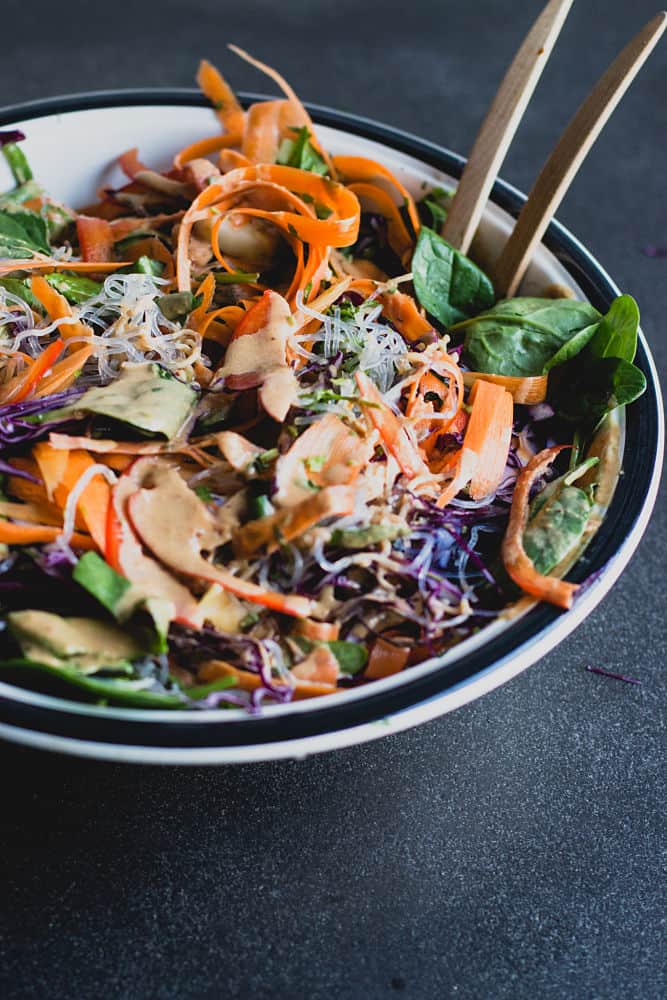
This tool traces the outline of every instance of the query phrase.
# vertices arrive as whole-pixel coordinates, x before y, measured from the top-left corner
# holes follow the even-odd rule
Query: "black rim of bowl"
[[[72,703],[62,699],[60,707],[47,707],[0,696],[0,723],[39,733],[100,744],[191,749],[254,746],[319,737],[379,720],[434,698],[492,666],[507,662],[553,630],[562,613],[541,604],[498,636],[459,661],[446,665],[395,689],[375,693],[371,684],[365,697],[356,701],[277,716],[262,716],[236,721],[223,718],[219,722],[145,721],[105,717],[103,713],[87,715],[67,708]],[[581,584],[591,573],[603,572],[643,514],[652,485],[660,438],[661,412],[660,397],[645,342],[641,337],[636,361],[647,377],[647,393],[630,408],[627,419],[624,470],[606,518],[587,551],[567,578]],[[193,88],[108,91],[52,98],[0,109],[0,127],[34,118],[77,111],[126,106],[156,105],[207,106],[207,101]],[[315,122],[376,141],[414,157],[454,177],[459,178],[466,160],[445,148],[369,119],[317,105],[307,105]],[[596,261],[571,233],[557,222],[551,224],[543,241],[572,276],[595,307],[605,312],[618,290]],[[499,179],[493,187],[492,201],[516,218],[526,197]],[[242,94],[244,104],[264,99],[266,95]]]

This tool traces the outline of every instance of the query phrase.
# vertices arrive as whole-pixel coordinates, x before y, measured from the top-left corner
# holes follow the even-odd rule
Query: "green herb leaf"
[[[445,326],[450,326],[492,306],[494,301],[494,290],[490,280],[475,264],[427,227],[422,227],[412,261],[413,280],[418,300],[425,309]]]
[[[275,509],[268,496],[261,494],[252,498],[250,504],[250,514],[252,519],[260,519],[264,517],[269,516],[275,513]]]
[[[43,308],[41,304],[32,293],[28,281],[21,279],[9,277],[0,278],[0,286],[24,301],[34,310],[38,312],[43,312]]]
[[[439,228],[446,219],[450,204],[453,197],[453,192],[450,192],[441,187],[437,187],[432,190],[418,202],[417,207],[420,216],[424,224],[435,229]]]
[[[295,139],[284,139],[278,151],[276,162],[281,165],[285,165],[312,172],[324,176],[328,173],[327,164],[314,147],[310,141],[310,132],[306,125],[301,128],[292,128],[291,131],[295,133]]]

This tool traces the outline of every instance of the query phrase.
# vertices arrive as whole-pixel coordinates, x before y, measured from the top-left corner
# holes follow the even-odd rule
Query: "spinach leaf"
[[[305,170],[324,176],[328,173],[327,165],[310,141],[310,132],[306,125],[300,128],[294,127],[290,129],[295,135],[295,139],[284,139],[279,148],[276,162],[281,165],[285,165]]]
[[[453,247],[428,227],[422,227],[412,260],[413,279],[417,298],[422,306],[445,326],[450,326],[493,306],[494,292],[491,281],[472,261]]]
[[[575,334],[559,348],[557,352],[544,364],[543,373],[548,373],[553,368],[566,363],[566,362],[579,354],[588,344],[596,334],[599,326],[599,323],[592,323]]]
[[[465,360],[474,370],[510,376],[537,376],[552,367],[560,352],[563,359],[584,347],[595,333],[596,326],[600,320],[600,314],[590,303],[567,299],[547,299],[527,297],[501,301],[489,311],[459,326],[465,329]]]
[[[0,256],[16,259],[31,257],[34,252],[50,253],[46,221],[32,212],[0,212]]]
[[[631,296],[626,294],[616,298],[606,315],[599,324],[597,331],[590,343],[590,353],[597,358],[613,357],[621,359],[627,362],[633,362],[636,352],[640,318],[639,309],[636,302]]]
[[[595,358],[589,348],[585,354],[558,369],[552,384],[550,379],[549,398],[560,416],[570,421],[582,424],[588,429],[595,427],[606,413],[621,405],[629,404],[641,396],[646,388],[646,378],[639,368],[624,359],[611,357]]]
[[[3,145],[2,151],[11,170],[17,185],[22,185],[33,179],[33,174],[28,161],[22,149],[15,143],[8,143]]]

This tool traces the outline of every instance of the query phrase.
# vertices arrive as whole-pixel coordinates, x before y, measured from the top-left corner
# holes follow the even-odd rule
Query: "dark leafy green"
[[[579,352],[594,335],[601,317],[599,312],[589,303],[568,299],[545,299],[528,297],[501,301],[490,310],[465,324],[465,360],[473,370],[509,376],[536,376],[548,370],[560,353],[573,343]],[[562,353],[563,361],[568,358]]]
[[[310,140],[311,134],[306,125],[300,128],[295,127],[290,129],[295,135],[295,139],[284,139],[279,148],[276,162],[281,165],[285,165],[305,170],[324,176],[328,173],[327,164],[314,147]]]
[[[50,251],[46,221],[36,214],[28,212],[13,212],[1,211],[0,216],[0,256],[16,259],[31,257],[35,251],[48,254]]]
[[[160,277],[164,270],[164,264],[145,255],[141,255],[129,269],[134,273],[140,273],[156,277]]]
[[[612,304],[608,312],[600,323],[594,336],[590,342],[590,351],[592,356],[598,358],[617,358],[629,362],[633,361],[636,353],[640,318],[639,308],[636,302],[631,296],[626,294],[618,297]]]
[[[422,227],[412,260],[413,279],[417,298],[426,311],[448,327],[491,307],[494,301],[494,293],[492,283],[482,270],[428,227]]]
[[[625,360],[611,357],[595,358],[587,352],[557,370],[557,377],[550,381],[549,397],[560,416],[590,430],[596,426],[604,415],[618,406],[629,404],[641,396],[646,388],[646,378],[639,368]]]

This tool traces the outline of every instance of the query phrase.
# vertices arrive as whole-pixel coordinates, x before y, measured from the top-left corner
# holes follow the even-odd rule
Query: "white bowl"
[[[662,458],[664,427],[657,375],[642,334],[637,361],[647,375],[648,391],[618,424],[627,435],[625,471],[603,525],[570,577],[579,582],[593,574],[595,578],[565,615],[542,604],[517,620],[496,622],[447,653],[390,678],[324,698],[265,708],[258,718],[239,711],[152,711],[94,706],[34,692],[0,682],[0,736],[37,747],[105,759],[158,763],[229,763],[296,757],[374,739],[442,715],[511,679],[566,637],[596,606],[624,569],[645,530],[656,496]],[[57,198],[76,207],[94,201],[98,188],[124,182],[115,160],[122,151],[138,145],[142,160],[159,169],[169,165],[176,150],[216,131],[216,121],[197,91],[125,91],[58,98],[0,111],[0,128],[20,128],[27,136],[24,148],[38,180]],[[464,162],[455,154],[402,132],[353,116],[322,108],[310,108],[321,140],[332,153],[366,156],[385,163],[416,197],[435,184],[452,188]],[[522,286],[522,294],[541,295],[549,284],[563,283],[604,312],[618,291],[611,279],[570,233],[554,222],[533,261]],[[473,251],[482,264],[492,258],[502,246],[525,196],[501,181],[495,187]],[[0,166],[0,189],[12,185],[5,165]]]

